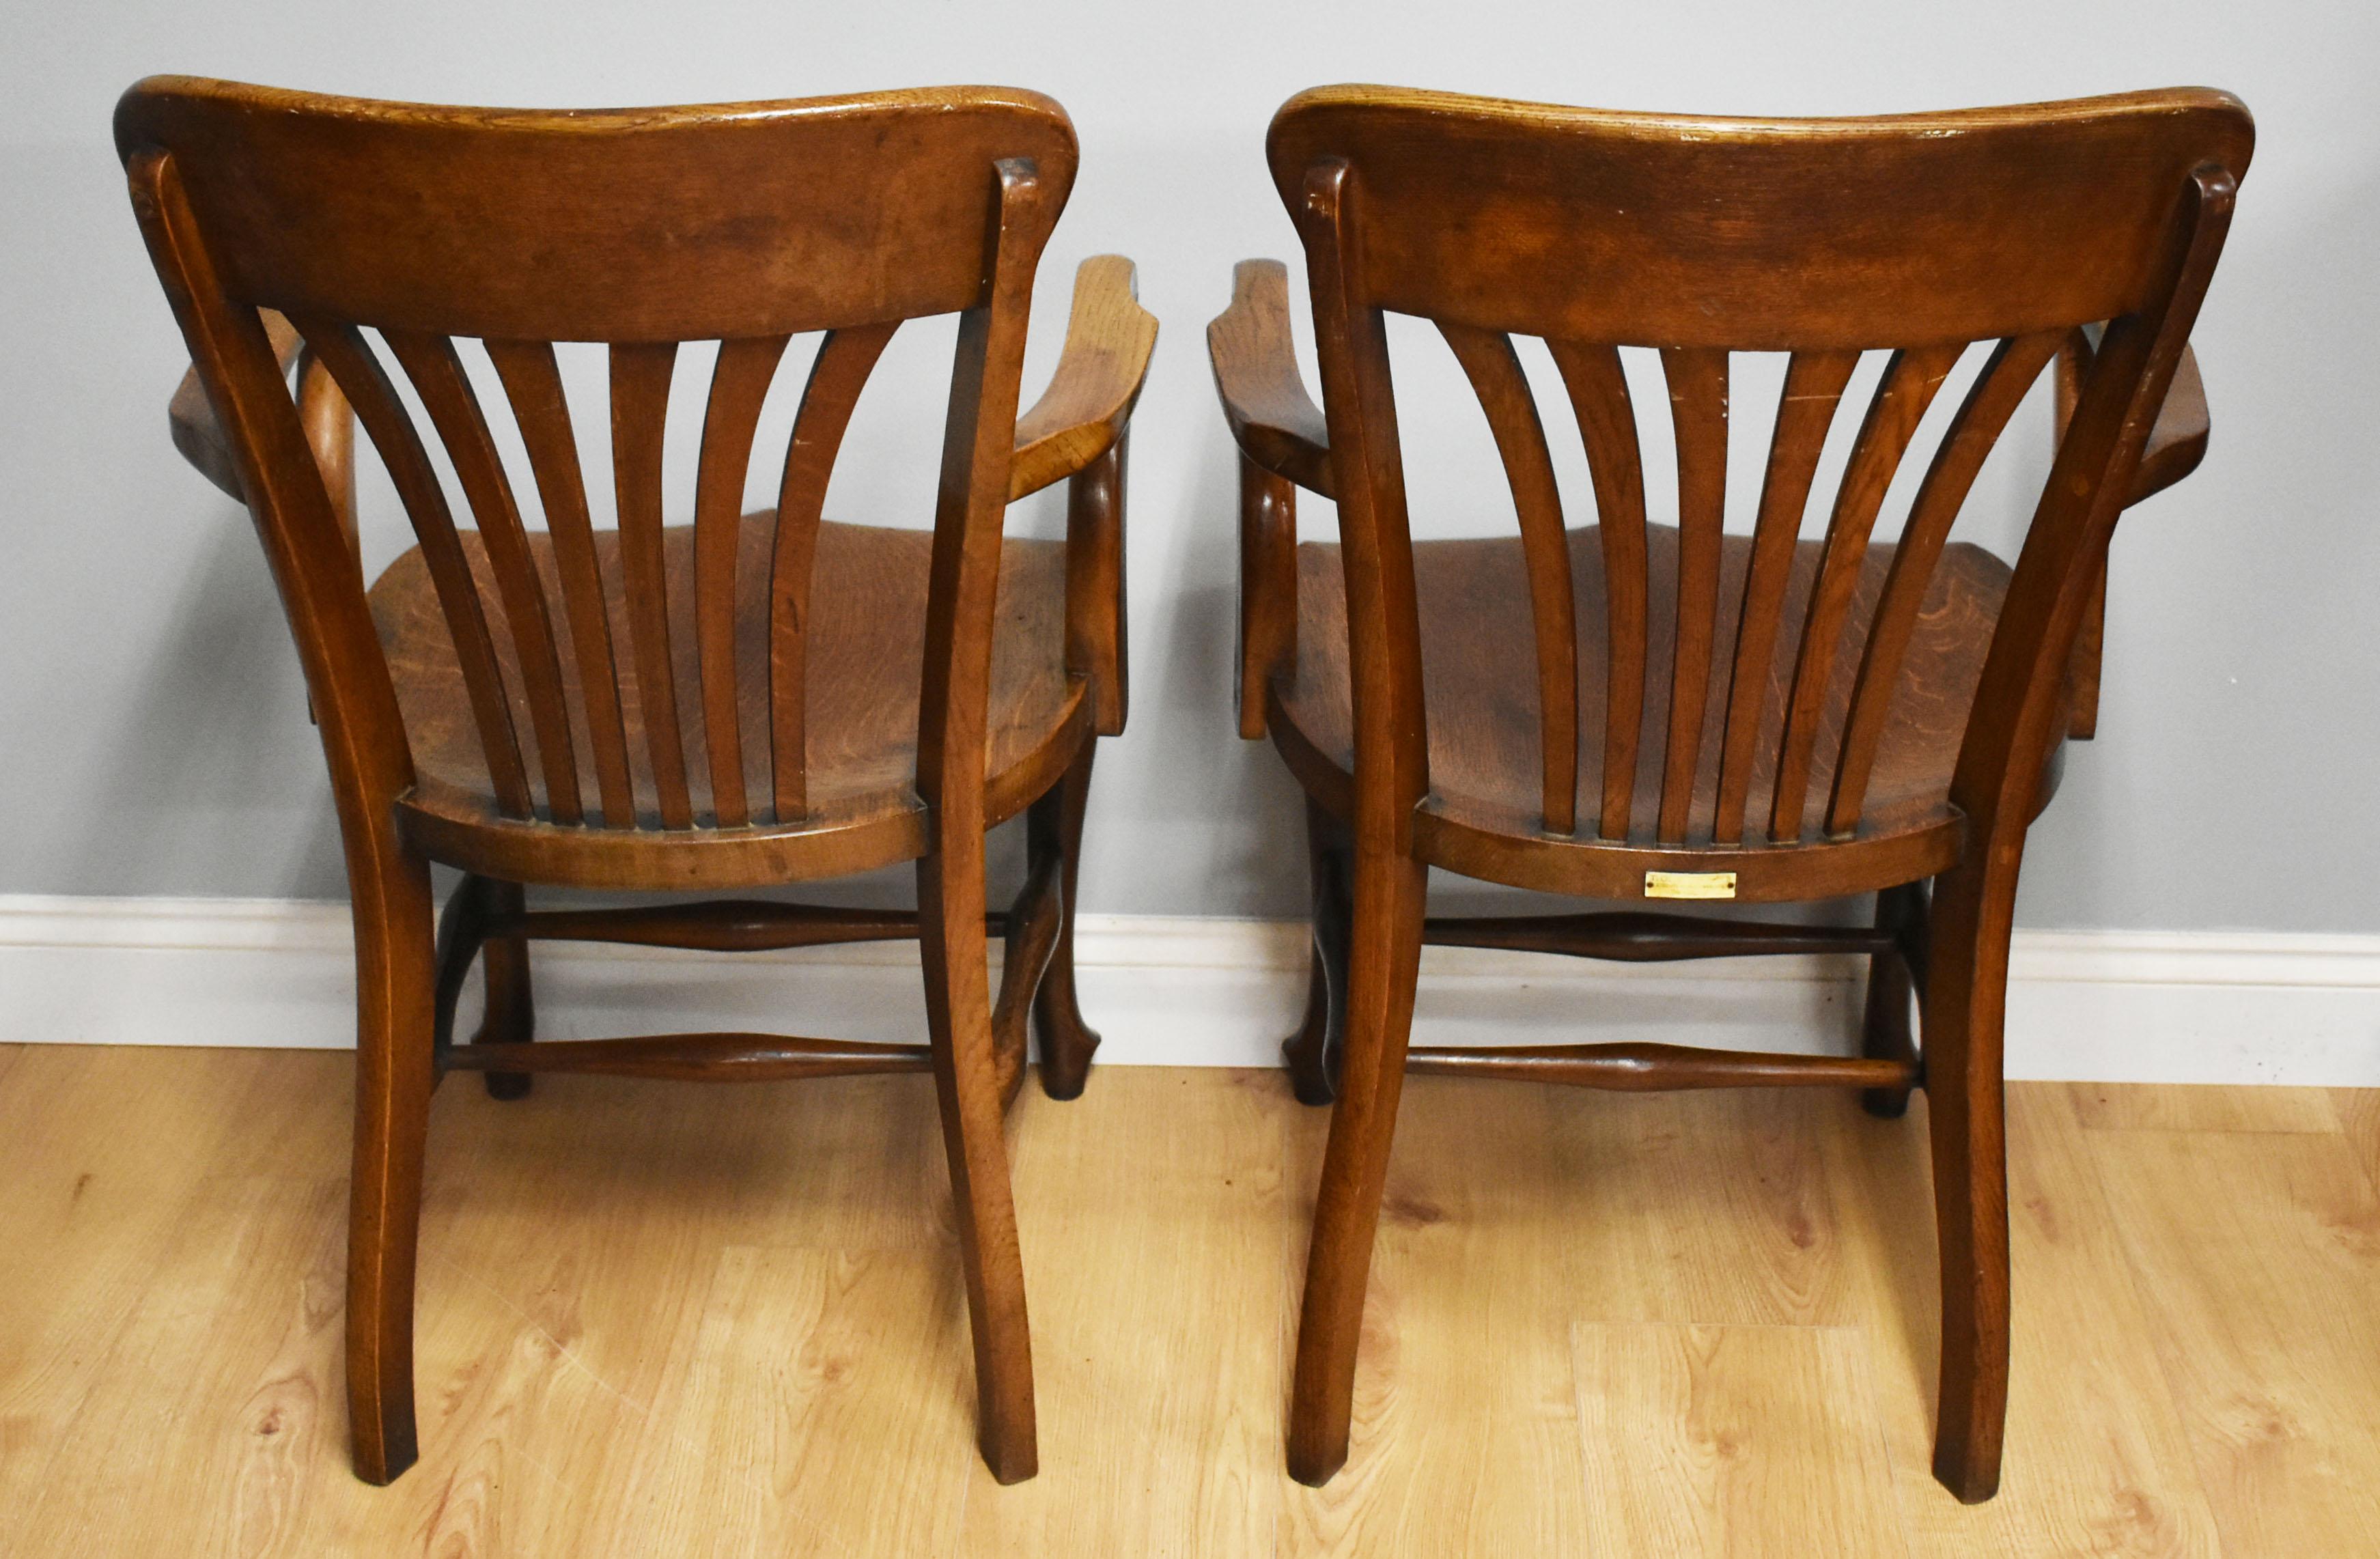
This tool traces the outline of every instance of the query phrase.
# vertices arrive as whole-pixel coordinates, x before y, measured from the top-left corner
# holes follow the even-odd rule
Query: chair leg
[[[1912,976],[1906,955],[1898,949],[1872,954],[1864,1014],[1863,1056],[1914,1063],[1918,1055],[1912,1024]],[[1877,894],[1875,923],[1877,929],[1902,935],[1922,925],[1925,892],[1922,882],[1887,888]],[[1900,1118],[1909,1106],[1910,1088],[1874,1088],[1862,1092],[1862,1105],[1868,1113],[1881,1118]]]
[[[1992,882],[1980,866],[1961,866],[1941,879],[1935,895],[1925,973],[1923,1018],[1942,1302],[1939,1409],[1934,1475],[1963,1503],[1991,1498],[1999,1481],[2010,1368],[2010,1265],[2002,1040],[2014,872]]]
[[[1038,1468],[1030,1346],[1021,1262],[1003,1133],[1002,1100],[990,1006],[982,846],[979,836],[954,852],[930,851],[918,864],[919,932],[933,1063],[968,1299],[978,1401],[978,1444],[994,1478],[1004,1485],[1032,1477]]]
[[[1006,918],[1002,973],[991,1016],[996,1070],[1003,1112],[1021,1090],[1026,1069],[1028,1016],[1059,945],[1063,918],[1057,860],[1051,854],[1034,854],[1025,881]]]
[[[439,920],[435,955],[434,1046],[442,1056],[451,1043],[456,1005],[473,961],[486,953],[486,1002],[481,1026],[471,1043],[527,1043],[534,1039],[534,1014],[526,937],[516,933],[489,934],[492,922],[516,920],[526,905],[521,886],[468,874],[450,896]],[[528,1073],[484,1072],[488,1094],[499,1099],[518,1099],[529,1093],[531,1079]]]
[[[1028,853],[1035,861],[1054,857],[1060,900],[1057,942],[1033,1000],[1034,1027],[1039,1042],[1041,1087],[1048,1097],[1069,1101],[1081,1095],[1099,1034],[1087,1026],[1079,1009],[1075,961],[1077,893],[1082,832],[1098,739],[1088,738],[1059,783],[1030,808],[1027,818]]]
[[[1335,1098],[1345,1033],[1350,916],[1348,901],[1352,866],[1346,826],[1309,798],[1306,806],[1312,925],[1308,1003],[1301,1029],[1283,1043],[1282,1049],[1297,1100],[1309,1106],[1328,1105]]]
[[[1300,1323],[1289,1433],[1288,1464],[1292,1476],[1311,1486],[1325,1482],[1343,1465],[1348,1449],[1355,1364],[1370,1263],[1402,1082],[1415,1001],[1425,905],[1426,868],[1409,856],[1358,851],[1352,888],[1344,1059],[1318,1199]]]
[[[471,1043],[530,1043],[535,1037],[535,1018],[528,941],[517,930],[489,937],[483,949],[486,997],[483,1023]],[[488,906],[492,913],[515,925],[525,910],[525,892],[518,883],[491,882]],[[528,1095],[533,1081],[529,1073],[489,1071],[482,1074],[488,1095],[502,1100],[516,1100]]]
[[[460,994],[486,940],[490,894],[495,884],[490,879],[468,873],[449,896],[438,920],[435,946],[436,973],[433,1003],[434,1052],[442,1057],[451,1043]]]
[[[415,1263],[428,1106],[431,1089],[436,971],[430,879],[426,863],[391,854],[370,877],[351,872],[358,968],[358,1029],[347,1280],[346,1362],[353,1461],[358,1476],[370,1484],[388,1484],[418,1456],[413,1401],[412,1338]]]

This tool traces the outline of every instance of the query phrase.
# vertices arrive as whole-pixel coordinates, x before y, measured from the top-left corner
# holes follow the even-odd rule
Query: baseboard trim
[[[2254,932],[2018,932],[2012,950],[2008,1044],[2012,1078],[2380,1087],[2380,937]],[[351,1044],[353,991],[349,921],[344,905],[286,900],[0,896],[0,1042],[327,1047]],[[1743,959],[1687,965],[1628,965],[1480,949],[1432,949],[1426,953],[1415,1029],[1418,1044],[1545,1043],[1590,1035],[1814,1053],[1845,1048],[1857,1021],[1859,963],[1842,957]],[[540,1033],[553,1039],[704,1028],[752,1028],[864,1039],[914,1039],[924,1022],[911,944],[880,944],[743,956],[552,943],[538,949]],[[1105,1036],[1102,1062],[1270,1067],[1303,1008],[1305,930],[1294,922],[1085,914],[1076,949],[1086,1016]]]

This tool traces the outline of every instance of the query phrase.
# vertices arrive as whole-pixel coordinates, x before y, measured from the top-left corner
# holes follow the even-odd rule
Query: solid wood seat
[[[685,870],[704,888],[752,886],[914,859],[923,849],[923,804],[917,792],[917,693],[924,657],[930,532],[828,522],[818,527],[807,661],[808,810],[789,818],[760,813],[746,827],[720,829],[707,764],[693,593],[694,528],[672,526],[662,533],[671,615],[685,626],[670,636],[695,830],[662,830],[641,699],[620,700],[638,829],[555,828],[541,773],[531,771],[537,818],[505,817],[490,778],[450,634],[420,549],[408,550],[370,588],[371,607],[413,750],[417,786],[398,802],[408,834],[441,859],[512,881],[534,860],[539,880],[597,888],[647,880],[655,848],[693,858]],[[987,821],[1003,821],[1049,789],[1078,745],[1087,711],[1085,682],[1063,663],[1067,550],[1062,541],[1007,540],[1002,547],[988,696]],[[767,796],[771,648],[767,565],[778,531],[774,510],[742,516],[735,621],[742,753],[747,795]],[[593,536],[615,643],[626,642],[629,622],[616,530]],[[519,728],[531,722],[511,635],[492,634]],[[596,813],[595,758],[584,720],[573,727],[583,811]],[[562,594],[551,536],[528,532],[528,546],[550,598]],[[492,572],[477,531],[460,538],[485,599],[496,597]],[[568,706],[587,707],[575,656],[559,659]]]
[[[1885,1118],[1927,1091],[1942,1309],[1936,1475],[1961,1500],[1987,1499],[1999,1481],[2010,1337],[2001,1059],[2009,938],[2027,829],[2054,790],[2066,741],[2094,734],[2107,542],[2122,510],[2190,472],[2206,446],[2206,411],[2187,344],[2254,139],[2239,102],[2203,89],[1871,120],[1697,119],[1346,85],[1302,93],[1276,115],[1267,144],[1273,182],[1304,242],[1325,407],[1315,406],[1297,373],[1282,267],[1249,260],[1208,335],[1218,389],[1241,456],[1241,735],[1271,738],[1305,791],[1314,935],[1305,1021],[1284,1047],[1299,1098],[1335,1106],[1316,1206],[1287,1441],[1292,1474],[1319,1483],[1347,1456],[1368,1267],[1402,1078],[1408,1070],[1621,1089],[1848,1084]],[[1633,1042],[1410,1047],[1417,977],[1426,943],[1646,961],[1837,950],[1869,961],[1861,1054],[1817,1057]],[[1502,463],[1517,538],[1446,541],[1414,537],[1387,316],[1429,321],[1475,394]],[[2055,364],[2057,453],[2013,564],[1949,538],[1989,453]],[[1427,911],[1428,869],[1621,904],[1572,913],[1437,918]],[[1597,526],[1570,531],[1546,419],[1517,344],[1542,343],[1585,456]],[[1823,900],[1874,893],[1868,925],[1659,913],[1648,900]],[[1751,535],[1727,533],[1734,445],[1768,434]],[[1675,509],[1648,514],[1646,420],[1667,412],[1676,461]],[[1737,357],[1785,357],[1774,409],[1730,393]],[[1856,422],[1817,539],[1803,539],[1833,430]],[[1299,544],[1295,489],[1334,501],[1340,544]],[[1623,352],[1651,349],[1662,391],[1639,402]],[[1923,470],[1895,532],[1883,512],[1902,469]]]
[[[1526,559],[1517,536],[1416,542],[1413,550],[1421,631],[1431,788],[1420,809],[1444,828],[1423,830],[1422,842],[1466,862],[1458,834],[1542,836],[1541,721],[1531,682],[1513,673],[1535,659]],[[1857,836],[1877,880],[1834,888],[1841,893],[1908,881],[1912,859],[1923,875],[1954,858],[1961,816],[1948,798],[1961,739],[2011,572],[2004,562],[1974,544],[1951,543],[1934,572],[1907,651],[1908,679],[1887,716]],[[1297,548],[1298,624],[1294,664],[1272,678],[1266,725],[1303,785],[1342,817],[1352,802],[1354,744],[1343,570],[1338,544],[1313,542]],[[1852,684],[1848,671],[1830,680],[1801,840],[1724,852],[1725,865],[1710,861],[1721,751],[1716,707],[1706,731],[1686,830],[1696,870],[1735,869],[1738,900],[1797,897],[1794,853],[1828,852],[1827,870],[1841,882],[1841,843],[1826,833],[1825,804]],[[1598,896],[1628,895],[1659,849],[1654,836],[1660,792],[1658,752],[1641,753],[1629,837],[1623,845],[1597,840],[1587,828],[1570,853],[1511,856],[1519,885]],[[1568,533],[1577,629],[1580,771],[1601,773],[1607,620],[1598,526]],[[1772,675],[1748,791],[1750,810],[1765,816],[1775,791],[1777,741],[1788,692],[1788,666]],[[1720,547],[1718,639],[1732,642],[1753,538],[1729,534]],[[1864,638],[1895,551],[1888,544],[1868,550],[1847,617],[1853,641]],[[1675,600],[1678,533],[1674,526],[1646,526],[1650,600]],[[1784,634],[1796,635],[1823,545],[1811,539],[1795,547]],[[1669,632],[1657,622],[1648,673],[1655,688],[1669,685]],[[1664,724],[1668,714],[1657,702],[1647,718]]]

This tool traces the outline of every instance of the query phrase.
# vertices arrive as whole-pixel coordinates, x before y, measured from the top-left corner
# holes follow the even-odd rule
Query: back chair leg
[[[1369,1269],[1404,1068],[1415,994],[1425,904],[1426,869],[1410,856],[1366,852],[1357,855],[1352,890],[1344,1059],[1319,1188],[1300,1322],[1288,1444],[1288,1470],[1301,1482],[1318,1486],[1338,1470],[1347,1458],[1355,1365]]]
[[[486,997],[484,1020],[472,1043],[529,1043],[535,1038],[535,1018],[527,937],[516,929],[489,936],[483,949]],[[525,910],[525,891],[518,883],[491,882],[490,910],[505,923],[516,927]],[[496,1099],[516,1100],[528,1095],[532,1079],[527,1072],[483,1072],[486,1092]]]
[[[1335,1097],[1345,1033],[1350,919],[1349,896],[1352,865],[1346,825],[1308,797],[1306,817],[1312,913],[1308,1006],[1300,1030],[1284,1042],[1282,1048],[1297,1100],[1311,1106],[1330,1104]]]
[[[351,871],[358,972],[358,1027],[347,1280],[346,1360],[353,1461],[357,1474],[367,1482],[386,1485],[417,1459],[412,1368],[414,1281],[424,1144],[432,1078],[435,974],[431,891],[426,863],[391,852],[370,874]]]
[[[1906,956],[1897,949],[1872,954],[1864,1013],[1863,1056],[1914,1063],[1918,1054],[1912,1024],[1912,976]],[[1877,929],[1901,935],[1922,922],[1925,888],[1921,883],[1885,888],[1877,894],[1875,921]],[[1863,1092],[1862,1105],[1869,1114],[1883,1118],[1900,1118],[1909,1106],[1910,1088],[1874,1088]]]
[[[1035,995],[1032,1016],[1039,1045],[1041,1089],[1051,1099],[1071,1100],[1081,1095],[1100,1035],[1087,1025],[1079,1010],[1075,962],[1077,888],[1083,826],[1098,739],[1089,737],[1058,784],[1030,807],[1027,817],[1028,856],[1036,863],[1055,858],[1061,912],[1056,945]]]
[[[933,1064],[968,1300],[978,1400],[978,1443],[994,1479],[1005,1485],[1033,1477],[1038,1467],[1029,1336],[1021,1262],[1003,1131],[1003,1102],[992,1030],[984,922],[984,868],[979,835],[963,859],[955,852],[930,850],[918,864],[919,932]]]
[[[1990,1499],[1998,1486],[2009,1380],[2010,1331],[2010,1267],[2002,1044],[2009,942],[2014,894],[2013,870],[1996,883],[1979,867],[1962,866],[1941,879],[1935,895],[1923,1014],[1942,1306],[1939,1408],[1934,1466],[1935,1476],[1963,1503]]]

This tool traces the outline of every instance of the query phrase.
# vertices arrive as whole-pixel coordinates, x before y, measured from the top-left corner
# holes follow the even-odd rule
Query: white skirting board
[[[2007,1070],[2026,1079],[2380,1086],[2380,937],[2238,932],[2018,932],[2013,945]],[[0,896],[0,1042],[334,1047],[352,1044],[352,949],[346,907],[311,901]],[[1636,965],[1480,949],[1427,949],[1424,956],[1415,1042],[1439,1045],[1550,1043],[1632,1039],[1807,1053],[1848,1050],[1855,1041],[1862,961],[1835,955]],[[559,1039],[721,1029],[914,1042],[925,1028],[913,943],[873,944],[763,954],[720,954],[542,942],[534,950],[540,1036]],[[1086,913],[1078,930],[1077,960],[1085,1016],[1105,1037],[1100,1062],[1264,1067],[1278,1064],[1278,1044],[1302,1013],[1307,953],[1302,924]]]

